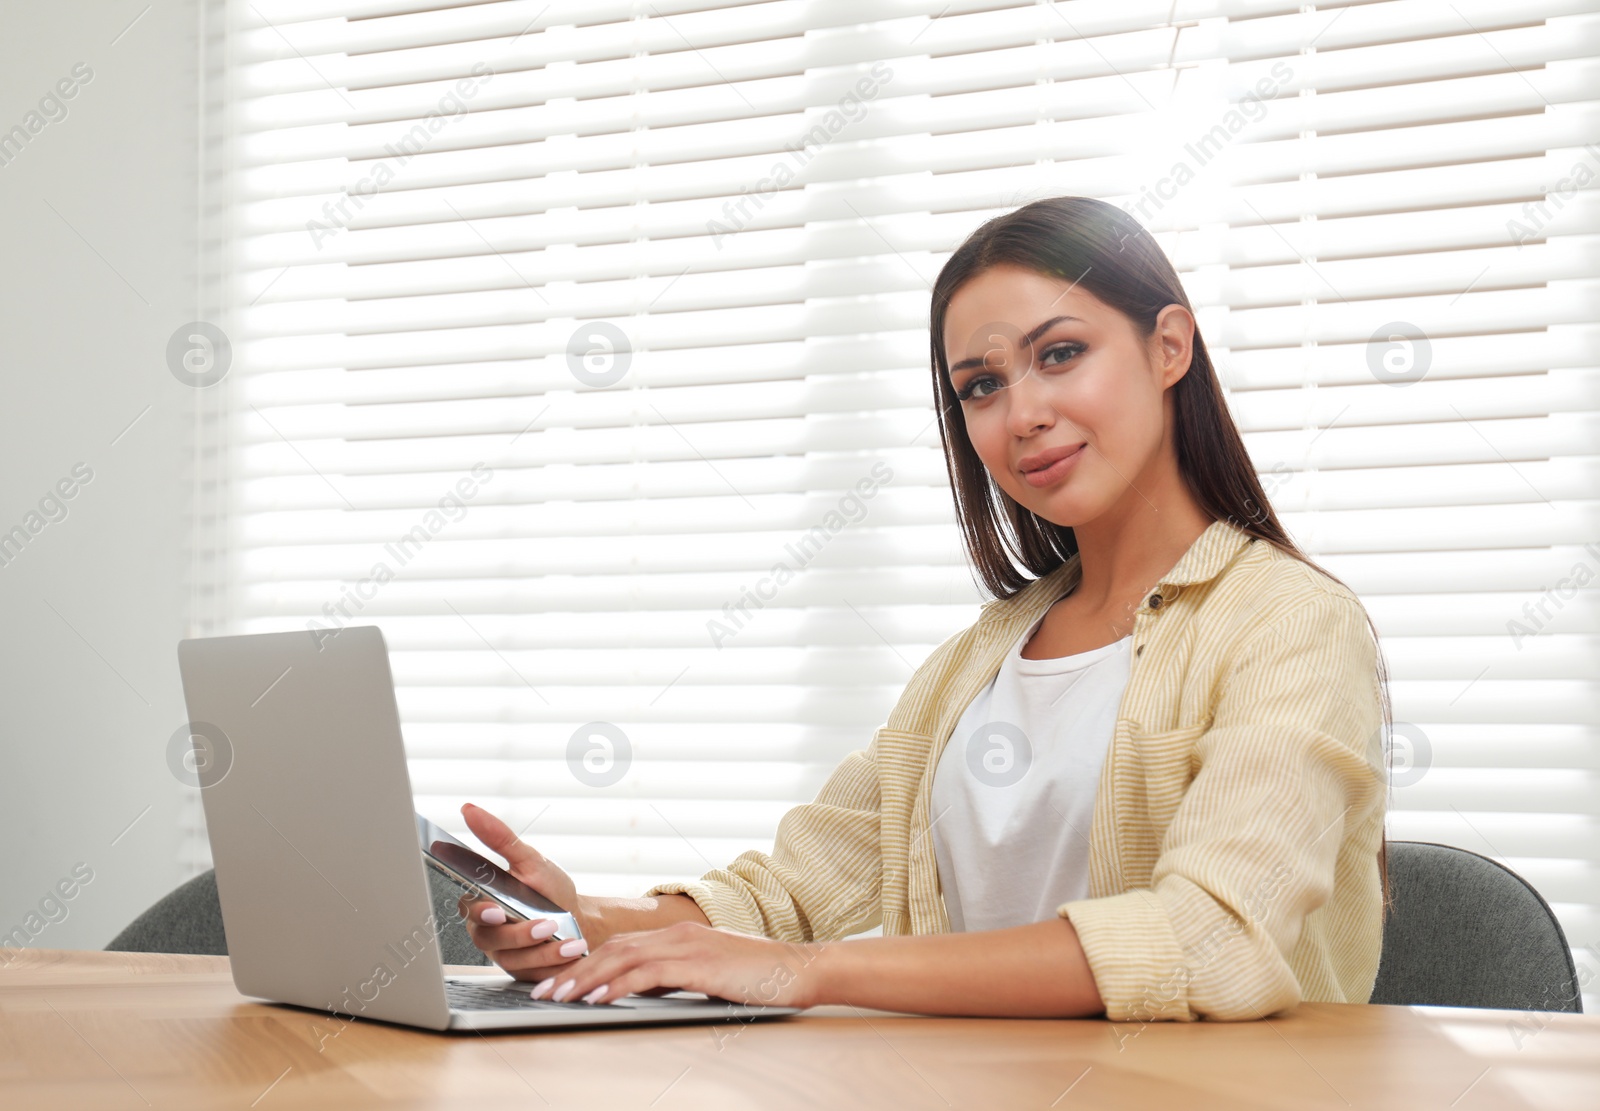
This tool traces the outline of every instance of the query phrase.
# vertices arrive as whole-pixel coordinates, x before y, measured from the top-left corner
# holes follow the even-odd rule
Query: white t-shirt
[[[1131,635],[1090,651],[1053,659],[1027,660],[1020,652],[1044,620],[1043,615],[1013,645],[994,679],[966,709],[942,752],[932,785],[930,818],[943,897],[953,932],[1000,929],[1049,919],[1064,902],[1087,897],[1089,841],[1099,778],[1129,674]]]

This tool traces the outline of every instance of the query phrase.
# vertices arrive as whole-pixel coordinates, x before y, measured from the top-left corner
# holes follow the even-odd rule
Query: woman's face
[[[1149,342],[1141,341],[1131,320],[1069,281],[1020,267],[997,263],[959,287],[947,309],[943,339],[951,379],[971,442],[999,487],[1024,507],[1058,525],[1074,527],[1099,517],[1125,498],[1141,498],[1140,488],[1156,490],[1161,468],[1177,469],[1167,430],[1166,389],[1189,368],[1194,318],[1179,304],[1164,307]]]

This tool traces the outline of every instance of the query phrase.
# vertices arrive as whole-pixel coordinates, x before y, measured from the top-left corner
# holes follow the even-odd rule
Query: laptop
[[[234,982],[240,993],[277,1003],[437,1030],[537,1029],[695,1022],[747,1022],[795,1014],[799,1008],[725,1001],[686,991],[593,1004],[531,999],[531,985],[500,972],[446,976],[421,847],[386,644],[378,627],[349,625],[335,634],[320,630],[188,639],[179,642],[179,664]]]

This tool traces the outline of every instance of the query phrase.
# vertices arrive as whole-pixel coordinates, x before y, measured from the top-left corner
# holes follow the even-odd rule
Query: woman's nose
[[[1016,362],[1006,390],[1008,430],[1019,436],[1024,436],[1053,423],[1055,417],[1050,394],[1025,353],[1023,359]]]

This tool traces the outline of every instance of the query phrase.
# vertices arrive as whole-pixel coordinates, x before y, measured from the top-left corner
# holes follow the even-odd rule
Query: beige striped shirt
[[[1375,980],[1383,937],[1379,857],[1387,799],[1375,644],[1356,596],[1323,574],[1224,521],[1214,521],[1142,601],[1133,618],[1134,657],[1100,780],[1090,832],[1090,896],[1056,908],[1074,924],[1110,1020],[1253,1019],[1308,1001],[1367,1002]],[[793,807],[780,821],[772,854],[751,851],[693,881],[658,884],[646,894],[684,893],[692,897],[714,926],[796,942],[837,939],[881,924],[885,936],[949,932],[930,832],[929,803],[934,769],[960,715],[995,674],[1013,641],[1078,581],[1076,556],[1011,597],[987,602],[976,622],[939,645],[919,668],[867,748],[848,754],[811,802]]]

